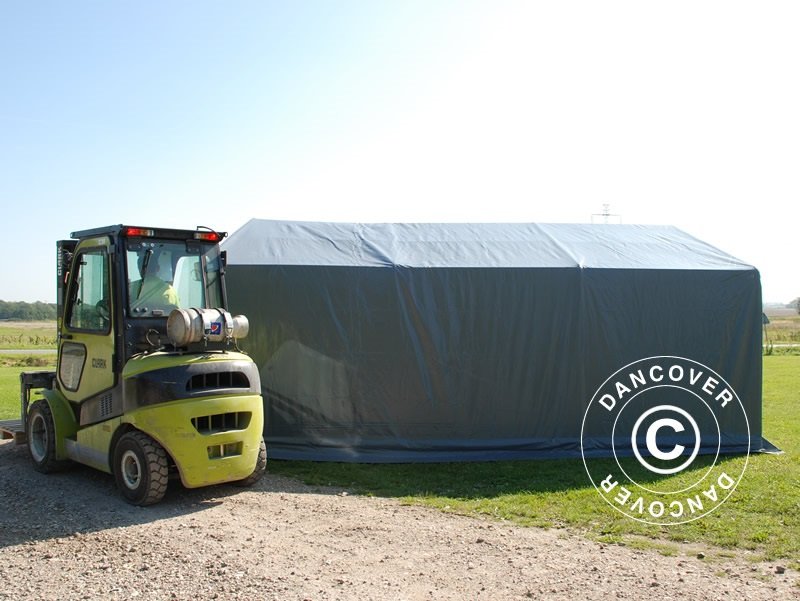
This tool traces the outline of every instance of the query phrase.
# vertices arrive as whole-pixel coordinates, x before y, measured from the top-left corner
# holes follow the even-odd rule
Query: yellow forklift
[[[247,335],[249,325],[245,317],[228,313],[225,288],[225,253],[218,247],[225,234],[203,228],[184,230],[117,225],[71,233],[71,239],[57,242],[58,357],[56,370],[21,373],[21,420],[0,421],[0,435],[27,445],[35,469],[48,474],[72,460],[112,474],[125,500],[136,505],[150,505],[163,499],[170,476],[177,476],[189,488],[229,482],[249,486],[265,473],[267,457],[263,434],[263,406],[258,369],[249,356],[238,350],[237,341]],[[38,390],[41,398],[32,401],[33,390]]]

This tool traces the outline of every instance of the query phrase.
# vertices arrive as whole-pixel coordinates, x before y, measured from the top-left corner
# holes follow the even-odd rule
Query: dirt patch
[[[0,453],[0,599],[274,599],[278,600],[371,599],[379,600],[418,599],[779,599],[800,598],[798,574],[776,563],[755,564],[742,560],[711,561],[691,555],[666,557],[654,552],[600,544],[566,531],[525,528],[483,519],[445,514],[431,509],[403,505],[395,500],[357,496],[342,490],[305,486],[291,479],[268,475],[254,489],[242,490],[229,485],[188,491],[175,482],[162,503],[145,509],[124,504],[116,491],[112,477],[81,466],[49,477],[32,471],[25,448],[2,441]]]

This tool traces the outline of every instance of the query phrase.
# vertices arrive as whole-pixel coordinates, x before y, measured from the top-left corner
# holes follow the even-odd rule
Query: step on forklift
[[[203,228],[184,230],[117,225],[71,233],[71,239],[57,242],[57,370],[21,373],[21,419],[0,422],[0,435],[27,446],[35,469],[48,474],[73,461],[113,474],[122,496],[133,505],[151,505],[163,499],[170,477],[178,477],[186,488],[232,482],[244,486],[252,485],[265,473],[267,456],[263,435],[263,406],[258,369],[250,357],[239,350],[236,341],[248,335],[247,317],[228,313],[225,288],[225,253],[218,246],[226,234]],[[42,397],[32,401],[32,391]]]

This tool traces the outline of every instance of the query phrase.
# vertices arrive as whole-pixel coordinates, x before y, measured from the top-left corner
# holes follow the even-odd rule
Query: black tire
[[[142,506],[150,505],[160,501],[166,493],[168,481],[168,466],[167,455],[162,446],[150,437],[140,431],[131,431],[121,436],[114,450],[114,473],[117,485],[125,500],[132,504]]]
[[[64,468],[66,461],[56,460],[56,436],[54,422],[51,410],[47,401],[42,399],[35,402],[30,407],[27,418],[27,427],[28,449],[35,469],[42,473],[51,473]]]
[[[267,451],[264,439],[262,438],[260,442],[258,455],[255,468],[251,475],[234,483],[238,486],[245,487],[250,487],[259,481],[266,472],[267,460]]]

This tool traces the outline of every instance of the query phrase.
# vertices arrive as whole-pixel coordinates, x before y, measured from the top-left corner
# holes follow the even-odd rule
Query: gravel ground
[[[0,518],[0,599],[248,599],[303,600],[348,599],[360,600],[443,599],[800,599],[799,574],[776,563],[755,563],[742,559],[719,559],[713,550],[706,550],[706,559],[698,559],[696,548],[668,558],[654,552],[600,544],[566,531],[525,528],[489,520],[445,514],[432,509],[402,505],[394,500],[349,495],[346,491],[307,487],[293,480],[268,474],[255,488],[244,490],[229,486],[186,491],[175,481],[162,504],[147,508],[132,507],[120,500],[110,476],[82,467],[47,476],[36,473],[29,464],[26,448],[0,441],[0,502],[4,509]]]

